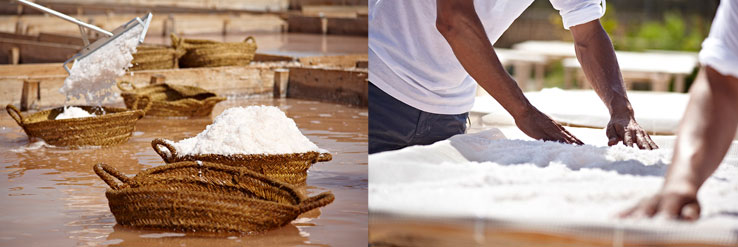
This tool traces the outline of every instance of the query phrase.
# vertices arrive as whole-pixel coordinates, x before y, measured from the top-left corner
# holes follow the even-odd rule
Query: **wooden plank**
[[[351,18],[355,18],[360,15],[368,13],[368,5],[359,6],[341,5],[314,5],[312,6],[303,6],[301,11],[302,15],[309,16],[321,16],[330,17]]]
[[[40,99],[40,81],[36,80],[24,80],[22,88],[22,91],[20,103],[20,111],[28,111],[31,107],[35,105],[36,101]]]
[[[327,101],[335,103],[354,105],[364,107],[368,106],[368,74],[366,70],[351,70],[316,68],[301,68],[295,67],[290,68],[287,97],[315,100]]]
[[[20,63],[38,63],[61,62],[66,60],[71,57],[79,51],[82,47],[51,43],[25,40],[21,40],[0,38],[0,59],[4,63],[10,60],[10,51],[15,47],[19,48],[20,56]]]
[[[38,41],[45,42],[73,45],[80,46],[85,46],[83,41],[79,33],[76,36],[59,34],[46,33],[42,32],[38,34]],[[92,38],[88,38],[89,42],[92,43],[98,39]]]
[[[368,61],[368,54],[352,54],[350,55],[326,56],[320,56],[302,57],[297,60],[304,65],[321,66],[325,66],[345,68],[352,68],[356,67],[358,61]]]
[[[5,32],[0,32],[0,38],[10,39],[23,40],[28,40],[33,41],[38,40],[38,37],[30,35],[25,35],[13,33]]]
[[[296,15],[290,15],[287,21],[288,25],[288,32],[303,33],[323,33],[323,28],[322,19],[324,18],[319,17],[315,17]]]
[[[166,82],[179,85],[189,85],[201,87],[222,95],[236,95],[267,94],[272,92],[274,79],[274,72],[271,68],[240,66],[230,67],[200,68],[137,71],[117,79],[131,81],[140,86],[148,85],[152,76],[160,75],[166,77]],[[20,94],[24,80],[38,80],[41,84],[40,92],[43,97],[38,102],[39,107],[62,105],[66,98],[58,91],[67,75],[65,71],[61,68],[61,64],[46,64],[33,68],[37,66],[11,65],[0,65],[0,104],[18,104],[20,100]],[[76,104],[85,104],[83,100],[73,100],[69,103]],[[12,73],[4,73],[11,70],[19,71]],[[38,74],[31,74],[27,72],[38,72]]]
[[[346,35],[351,35],[368,36],[368,17],[358,17],[356,18],[328,18],[327,34]]]
[[[255,62],[273,62],[286,61],[284,62],[294,61],[295,59],[294,57],[281,55],[277,55],[260,53],[256,53],[253,60]]]
[[[287,23],[277,15],[263,14],[241,14],[237,15],[229,14],[155,14],[147,32],[149,36],[169,35],[169,32],[175,31],[182,34],[198,34],[223,33],[223,24],[227,19],[229,24],[225,31],[229,33],[239,33],[260,31],[271,32],[280,32]],[[55,17],[42,15],[34,16],[0,16],[0,32],[7,32],[14,33],[16,29],[16,23],[20,21],[27,27],[27,35],[37,35],[41,33],[47,33],[62,34],[74,37],[79,37],[79,30],[77,26]],[[76,18],[107,30],[112,30],[136,17],[140,17],[142,15],[130,14],[121,15],[87,15]]]

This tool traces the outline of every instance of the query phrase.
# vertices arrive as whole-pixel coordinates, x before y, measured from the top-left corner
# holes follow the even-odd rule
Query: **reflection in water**
[[[106,163],[131,176],[140,170],[164,164],[150,146],[150,141],[155,138],[178,140],[196,135],[210,123],[212,118],[184,120],[180,119],[144,118],[137,123],[136,132],[128,143],[111,147],[98,147],[75,149],[45,146],[29,140],[8,115],[0,115],[0,186],[4,192],[0,197],[0,206],[3,210],[0,220],[0,246],[67,246],[71,245],[160,246],[291,246],[295,245],[340,246],[365,244],[367,240],[367,204],[366,144],[367,140],[366,109],[301,100],[261,98],[228,99],[215,107],[214,116],[229,107],[252,105],[274,105],[279,107],[295,120],[304,134],[319,146],[332,151],[333,161],[315,164],[310,170],[306,187],[300,188],[311,196],[330,189],[336,196],[334,203],[322,209],[308,212],[287,226],[268,232],[242,235],[169,232],[160,230],[133,229],[118,225],[109,210],[104,192],[107,187],[92,171],[92,164]],[[320,124],[310,123],[320,119]]]

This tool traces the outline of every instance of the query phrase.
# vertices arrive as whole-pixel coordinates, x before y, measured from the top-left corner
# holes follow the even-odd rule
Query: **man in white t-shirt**
[[[429,144],[466,131],[467,112],[472,108],[477,82],[514,117],[517,126],[526,134],[536,139],[578,144],[582,143],[556,122],[530,104],[516,83],[502,67],[492,46],[507,28],[534,0],[369,0],[369,153],[399,149],[407,146]],[[611,118],[606,131],[610,146],[622,141],[625,145],[648,149],[657,148],[646,132],[635,121],[610,39],[598,21],[605,12],[601,0],[550,0],[554,8],[560,11],[565,29],[571,29],[575,42],[576,53],[588,80],[610,111]]]
[[[622,214],[623,217],[651,217],[658,214],[663,214],[672,218],[691,220],[699,219],[700,207],[697,198],[697,192],[704,182],[717,169],[731,145],[738,126],[738,0],[721,0],[712,24],[709,36],[703,43],[698,57],[703,67],[690,90],[690,99],[679,129],[673,157],[663,184],[659,192]]]

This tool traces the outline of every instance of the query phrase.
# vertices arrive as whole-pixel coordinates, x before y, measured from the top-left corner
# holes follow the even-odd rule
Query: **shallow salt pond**
[[[6,114],[0,114],[0,190],[0,206],[3,210],[0,220],[0,246],[87,246],[94,245],[139,246],[285,246],[303,245],[354,246],[367,244],[367,109],[304,100],[260,98],[235,98],[219,103],[210,118],[190,119],[144,118],[138,122],[133,137],[125,144],[100,148],[95,147],[73,150],[31,143],[20,127]],[[303,134],[320,147],[331,151],[334,160],[315,164],[309,171],[306,190],[311,196],[330,189],[337,199],[326,207],[303,214],[289,225],[268,232],[248,235],[187,233],[160,230],[140,230],[118,225],[109,210],[104,193],[107,185],[93,173],[92,166],[97,163],[106,163],[130,176],[141,170],[165,164],[149,145],[153,138],[177,140],[196,135],[211,123],[213,117],[231,106],[270,105],[277,106],[296,122]]]

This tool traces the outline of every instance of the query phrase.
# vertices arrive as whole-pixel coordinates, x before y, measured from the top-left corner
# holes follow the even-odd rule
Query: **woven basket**
[[[128,109],[133,109],[134,107],[142,107],[141,101],[138,106],[134,104],[139,97],[148,96],[151,100],[151,105],[145,113],[148,116],[171,117],[205,117],[210,116],[215,105],[220,102],[227,99],[223,97],[219,97],[214,93],[198,87],[174,85],[164,83],[160,84],[149,85],[141,88],[137,88],[131,83],[127,81],[119,81],[117,85],[122,92],[121,94]],[[123,85],[130,85],[131,88],[127,89]]]
[[[231,66],[241,66],[248,65],[252,60],[255,54],[257,47],[256,43],[253,37],[249,36],[242,42],[219,42],[207,40],[188,39],[180,38],[174,34],[171,34],[172,46],[178,49],[183,49],[187,52],[180,58],[179,63],[180,67],[184,68],[193,67],[208,67]]]
[[[41,111],[24,117],[17,108],[9,104],[5,107],[9,114],[30,138],[40,138],[50,145],[61,146],[105,146],[123,143],[129,140],[135,128],[135,123],[144,116],[145,109],[142,110],[92,106],[76,106],[99,116],[81,118],[77,118],[54,120],[58,115],[64,111],[63,107],[59,107],[49,110]]]
[[[317,162],[331,161],[332,157],[329,153],[310,152],[278,155],[268,155],[264,154],[246,155],[237,154],[233,155],[225,155],[209,154],[180,156],[175,148],[166,141],[162,139],[153,139],[151,144],[156,153],[160,155],[166,163],[171,163],[183,161],[205,161],[223,164],[231,166],[242,167],[278,180],[295,185],[304,185],[307,178],[307,170]],[[161,146],[167,148],[162,150]]]
[[[149,169],[141,172],[133,178],[129,178],[115,169],[105,164],[99,164],[92,167],[96,174],[110,186],[106,193],[110,209],[118,223],[123,225],[147,228],[163,228],[182,231],[228,232],[260,232],[286,225],[303,213],[328,204],[335,200],[331,192],[324,192],[316,196],[307,198],[290,185],[269,178],[242,168],[207,162],[179,162]]]
[[[132,62],[133,66],[129,70],[133,71],[163,69],[168,69],[179,68],[178,64],[179,58],[185,54],[185,50],[166,47],[154,46],[139,46],[136,53],[134,53]]]

